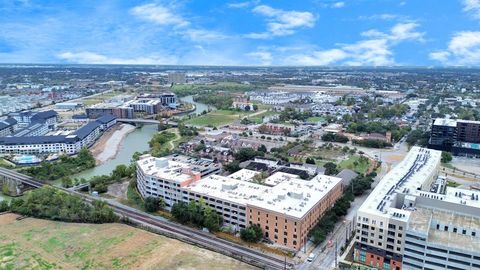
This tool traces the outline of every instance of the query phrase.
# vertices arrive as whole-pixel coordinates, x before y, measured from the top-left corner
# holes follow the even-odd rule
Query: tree
[[[253,158],[257,156],[264,156],[265,153],[260,151],[257,151],[250,147],[246,148],[241,148],[238,152],[234,154],[235,159],[241,162],[252,159]]]
[[[69,177],[63,177],[61,180],[62,183],[62,187],[67,188],[69,188],[73,186],[73,182],[71,178]]]
[[[241,168],[239,166],[239,161],[235,161],[237,160],[234,161],[224,165],[223,168],[227,171],[231,173],[233,173],[240,170]]]
[[[163,209],[165,206],[165,202],[160,198],[150,196],[146,198],[145,199],[144,204],[146,212],[156,212]]]
[[[222,223],[222,219],[220,215],[214,210],[207,206],[204,210],[204,222],[203,226],[209,230],[210,232],[219,231]]]
[[[334,175],[338,173],[337,165],[335,163],[331,162],[328,162],[324,164],[325,171],[324,174],[327,175]]]
[[[451,161],[452,160],[452,156],[451,153],[444,151],[442,151],[441,158],[441,162],[443,163],[447,163]]]
[[[5,200],[1,201],[0,202],[0,212],[4,212],[9,210],[10,208],[9,203]]]
[[[307,157],[305,162],[308,164],[314,164],[315,166],[316,162],[315,164],[315,159],[311,157]]]
[[[267,150],[266,146],[262,144],[257,150],[261,152],[266,153],[267,151]]]
[[[242,240],[249,242],[257,243],[258,242],[262,239],[263,235],[262,229],[261,229],[259,225],[255,224],[253,224],[244,229],[243,228],[240,232],[240,236]]]

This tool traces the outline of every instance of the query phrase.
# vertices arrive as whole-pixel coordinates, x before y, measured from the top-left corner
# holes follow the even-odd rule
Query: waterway
[[[73,176],[75,178],[83,178],[88,179],[94,176],[103,175],[108,175],[114,170],[117,165],[123,164],[127,165],[130,164],[132,156],[136,152],[143,152],[149,150],[149,145],[148,143],[152,137],[157,131],[157,125],[146,125],[141,128],[137,128],[132,132],[127,135],[121,144],[120,148],[117,154],[114,159],[109,160],[100,165],[88,170],[82,172]]]
[[[207,104],[195,102],[193,99],[194,96],[192,95],[188,95],[190,96],[181,97],[180,99],[181,101],[193,104],[195,106],[195,110],[189,114],[195,115],[200,114],[205,111],[214,110],[216,109],[212,106],[207,105]]]
[[[127,165],[131,163],[131,158],[135,152],[143,152],[149,150],[149,142],[154,134],[157,133],[157,125],[146,125],[128,134],[123,141],[117,154],[113,159],[107,161],[100,165],[88,170],[82,172],[73,176],[73,178],[82,178],[89,179],[94,176],[103,175],[109,175],[114,170],[117,165],[123,164]],[[206,110],[214,110],[215,108],[202,103],[195,102],[192,95],[180,98],[182,101],[194,104],[195,106],[195,110],[189,114],[200,114]]]

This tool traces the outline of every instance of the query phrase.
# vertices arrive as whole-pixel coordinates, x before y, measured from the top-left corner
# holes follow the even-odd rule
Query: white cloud
[[[142,19],[161,25],[172,25],[182,27],[187,26],[191,23],[185,19],[181,16],[176,14],[177,12],[166,6],[163,6],[159,4],[150,3],[145,5],[137,6],[131,9],[131,13],[136,16]]]
[[[476,19],[480,19],[480,0],[463,0],[463,7],[464,5],[463,11],[464,11],[470,14]]]
[[[337,2],[332,4],[331,7],[334,8],[341,8],[345,7],[345,2],[340,1],[342,2]]]
[[[219,32],[202,29],[188,29],[182,32],[182,33],[191,40],[195,42],[208,42],[226,39],[229,37]]]
[[[244,36],[248,38],[263,39],[270,38],[276,36],[284,36],[294,34],[298,28],[311,28],[315,25],[316,17],[312,13],[303,11],[287,11],[279,9],[276,9],[266,5],[259,5],[254,8],[253,12],[267,17],[267,32],[259,33],[251,33]]]
[[[263,66],[267,66],[272,64],[273,57],[271,53],[270,52],[262,51],[256,51],[258,52],[254,52],[246,54],[249,57],[255,62],[253,63],[257,63]]]
[[[251,6],[254,5],[258,4],[260,2],[257,0],[253,1],[237,2],[232,3],[228,3],[227,6],[227,7],[232,8],[246,8]]]
[[[405,16],[400,15],[396,14],[386,13],[382,13],[384,14],[376,14],[369,16],[359,16],[358,19],[361,20],[391,20],[402,19],[406,19]]]
[[[413,40],[414,41],[423,41],[423,37],[424,33],[419,32],[415,30],[419,25],[415,23],[408,22],[406,23],[399,23],[393,26],[388,33],[383,32],[373,29],[360,34],[367,38],[351,44],[338,44],[338,48],[322,50],[314,50],[310,53],[297,53],[285,59],[291,64],[296,65],[325,65],[338,64],[356,66],[382,66],[395,65],[395,61],[393,57],[392,47],[403,41]]]
[[[64,52],[59,54],[58,57],[63,60],[73,63],[84,64],[125,64],[129,65],[146,64],[176,64],[177,62],[176,57],[165,57],[155,56],[147,57],[125,58],[118,58],[110,57],[100,54],[88,51],[83,51],[81,52]]]
[[[470,31],[463,31],[455,34],[450,41],[448,45],[447,49],[437,51],[430,53],[430,59],[438,61],[446,65],[480,65],[480,32]]]
[[[297,65],[319,66],[330,65],[335,63],[348,57],[348,54],[344,50],[338,49],[329,49],[331,50],[315,51],[311,54],[295,54],[291,56],[287,57],[285,62],[290,64]]]

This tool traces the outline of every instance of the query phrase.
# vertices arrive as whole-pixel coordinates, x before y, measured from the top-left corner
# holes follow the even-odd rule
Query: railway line
[[[106,200],[104,200],[114,211],[118,216],[126,217],[130,220],[153,228],[157,233],[169,235],[174,237],[205,248],[216,251],[254,265],[268,269],[292,269],[295,267],[290,260],[243,246],[239,244],[222,239],[205,232],[198,230],[179,224],[167,221],[161,220],[154,216],[129,207]],[[50,185],[34,178],[8,169],[0,168],[0,175],[17,179],[23,183],[38,188],[43,186]],[[85,194],[64,188],[52,186],[65,192],[78,195],[88,202],[98,199]]]

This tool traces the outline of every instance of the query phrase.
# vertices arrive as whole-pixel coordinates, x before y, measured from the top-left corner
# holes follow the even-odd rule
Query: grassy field
[[[261,124],[263,121],[263,117],[269,117],[274,115],[278,115],[280,113],[272,111],[271,111],[267,111],[265,112],[248,118],[248,119],[255,122],[257,124]]]
[[[178,241],[120,224],[80,224],[56,222],[30,218],[17,221],[15,214],[0,215],[0,269],[254,269],[252,267],[225,256]]]
[[[118,95],[123,95],[128,94],[127,92],[113,91],[112,92],[104,93],[100,95],[88,98],[83,99],[82,101],[85,107],[86,106],[90,106],[99,103],[103,102],[106,100]]]
[[[368,170],[369,164],[368,160],[361,162],[360,157],[361,156],[354,155],[356,156],[352,156],[348,159],[344,160],[339,163],[339,167],[342,169],[349,169],[363,174]]]
[[[322,117],[314,116],[315,117],[311,117],[307,118],[308,123],[309,122],[313,122],[315,123],[317,122],[324,121],[326,120]]]
[[[240,120],[244,117],[250,113],[244,112],[225,110],[217,110],[208,113],[204,115],[190,119],[184,123],[197,126],[207,126],[216,127],[234,122],[236,120]]]

